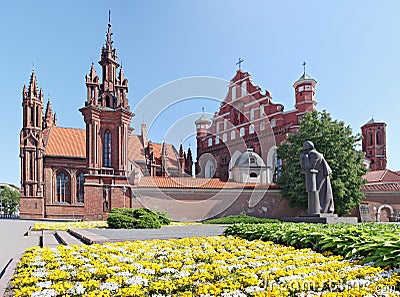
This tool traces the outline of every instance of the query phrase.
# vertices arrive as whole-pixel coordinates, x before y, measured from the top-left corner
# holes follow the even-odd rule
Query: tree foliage
[[[18,206],[20,202],[20,196],[19,191],[6,187],[4,187],[0,192],[0,197],[2,208],[3,211],[5,215],[11,215],[17,211]]]
[[[305,182],[305,177],[300,167],[299,157],[302,150],[303,143],[308,140],[313,142],[317,151],[322,153],[332,170],[331,180],[335,206],[335,213],[342,215],[346,214],[360,203],[364,196],[360,189],[364,182],[362,176],[367,172],[363,164],[363,153],[356,149],[357,143],[361,140],[359,135],[354,136],[350,127],[345,125],[342,121],[333,120],[329,114],[325,111],[320,112],[314,111],[305,114],[303,121],[301,121],[299,130],[297,134],[288,135],[287,141],[281,143],[276,151],[279,159],[284,160],[280,172],[277,183],[282,189],[281,193],[282,197],[289,199],[291,204],[300,208],[307,209],[308,196],[306,191]]]

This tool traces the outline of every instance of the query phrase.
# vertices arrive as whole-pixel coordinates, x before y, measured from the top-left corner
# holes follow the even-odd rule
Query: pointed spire
[[[93,81],[97,75],[96,72],[93,61],[91,67],[89,74],[89,78],[90,76],[91,81]]]
[[[50,99],[49,97],[47,104],[45,112],[44,121],[44,128],[48,128],[52,126],[53,126],[53,120],[52,109],[50,101]]]
[[[106,36],[106,46],[107,50],[111,50],[112,48],[112,42],[113,44],[112,37],[113,33],[111,31],[111,12],[109,9],[109,17],[108,24],[108,28]]]
[[[33,68],[28,89],[28,92],[31,98],[36,98],[38,94],[38,90],[36,76],[34,70]]]
[[[119,73],[118,78],[121,84],[123,84],[124,80],[125,80],[123,71],[122,66],[123,65],[121,65]]]
[[[24,100],[27,96],[27,89],[25,84],[24,83],[22,94]]]
[[[55,114],[54,112],[53,121],[53,125],[56,126],[57,126],[57,120],[58,122],[57,116],[56,112]]]

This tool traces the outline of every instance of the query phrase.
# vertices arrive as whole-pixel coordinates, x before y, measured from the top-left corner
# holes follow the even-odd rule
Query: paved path
[[[27,221],[15,219],[0,219],[0,296],[2,296],[9,280],[11,278],[16,265],[20,257],[26,249],[39,244],[39,237],[35,236],[23,236],[35,222],[33,221]]]
[[[185,226],[166,226],[159,229],[120,229],[116,230],[114,229],[88,229],[88,231],[107,238],[111,241],[141,240],[154,239],[182,238],[186,237],[207,236],[211,236],[222,235],[224,230],[225,230],[226,226],[216,225],[187,225]]]

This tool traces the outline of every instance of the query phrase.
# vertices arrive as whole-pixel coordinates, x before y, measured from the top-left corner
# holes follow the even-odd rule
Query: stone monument
[[[308,214],[304,214],[294,218],[284,218],[284,221],[299,222],[324,223],[336,223],[338,222],[357,223],[357,217],[340,217],[336,214],[334,214],[334,202],[330,179],[330,175],[332,171],[322,154],[315,149],[314,145],[310,140],[303,143],[303,151],[300,155],[300,165],[302,170],[305,175],[306,183],[306,190],[308,194]]]

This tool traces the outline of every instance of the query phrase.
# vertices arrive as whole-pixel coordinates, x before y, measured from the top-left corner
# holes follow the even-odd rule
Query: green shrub
[[[363,263],[373,262],[377,266],[386,267],[384,266],[400,267],[400,226],[395,224],[380,224],[374,223],[355,225],[341,223],[337,224],[323,224],[289,223],[284,223],[275,224],[238,224],[227,227],[224,232],[225,235],[232,235],[251,240],[259,239],[285,245],[289,245],[299,248],[310,248],[318,252],[324,252],[329,251],[341,255],[347,259],[355,257],[361,257]]]
[[[159,213],[155,211],[149,209],[143,208],[132,209],[128,208],[113,208],[110,212],[107,220],[109,228],[117,229],[121,229],[123,228],[127,229],[136,228],[159,228],[163,225],[167,225],[171,222],[166,213]]]
[[[132,217],[116,212],[110,212],[108,216],[107,222],[108,224],[108,228],[117,229],[125,229],[134,228],[135,223],[135,219]]]
[[[238,215],[234,215],[220,218],[207,220],[206,220],[201,223],[208,224],[228,224],[245,223],[249,224],[270,223],[277,223],[281,221],[275,219],[259,218],[251,216],[249,216],[243,213],[242,213]]]

